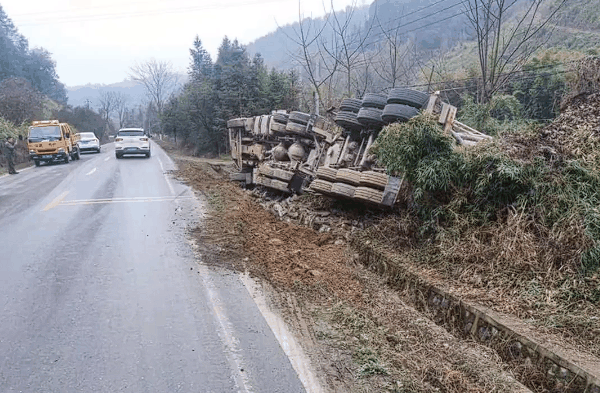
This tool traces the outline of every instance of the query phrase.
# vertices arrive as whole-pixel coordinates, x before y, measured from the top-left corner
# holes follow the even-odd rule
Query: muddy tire
[[[354,199],[365,202],[376,204],[381,204],[383,197],[383,191],[367,187],[357,187],[354,193]]]
[[[323,180],[319,179],[316,179],[311,182],[309,189],[315,192],[317,192],[326,195],[331,195],[331,190],[333,183]]]
[[[335,182],[336,180],[337,169],[326,167],[321,167],[317,170],[316,175],[318,179],[322,179],[330,181]]]
[[[272,177],[274,170],[273,168],[267,165],[260,165],[258,169],[258,173],[261,175],[268,177]]]
[[[294,175],[294,173],[290,171],[288,171],[281,169],[273,168],[270,177],[278,179],[283,181],[288,182],[291,180]],[[287,188],[287,184],[286,182],[286,186]]]
[[[387,104],[401,104],[410,106],[419,109],[426,105],[429,99],[429,95],[420,91],[403,88],[393,88],[389,93],[387,99]]]
[[[271,132],[276,133],[285,133],[286,131],[286,124],[275,121],[274,117],[271,122],[270,127]]]
[[[370,171],[361,172],[360,181],[360,186],[365,187],[372,187],[372,188],[384,190],[387,185],[389,177],[387,174],[378,172]]]
[[[286,131],[292,133],[297,134],[302,136],[306,136],[307,135],[306,130],[306,125],[300,124],[289,120],[286,126]]]
[[[271,185],[271,179],[262,175],[258,175],[256,178],[256,184],[258,184],[266,187],[270,187]]]
[[[270,183],[269,187],[275,189],[280,190],[278,191],[290,192],[288,185],[288,182],[286,182],[279,180],[274,179],[270,179]]]
[[[372,93],[368,93],[364,95],[362,102],[362,108],[372,108],[383,109],[387,103],[388,98],[385,94]]]
[[[274,121],[281,124],[287,124],[289,116],[289,115],[281,113],[276,113],[274,114],[273,115],[273,121]]]
[[[245,128],[246,122],[246,118],[234,118],[236,119],[231,119],[227,121],[227,128]]]
[[[342,100],[342,101],[340,105],[340,111],[346,111],[356,113],[359,111],[362,106],[362,100],[358,99],[349,98]]]
[[[366,108],[362,107],[357,115],[357,121],[362,124],[366,127],[380,127],[384,125],[382,118],[382,113],[384,112],[380,109],[374,108]]]
[[[353,198],[356,187],[350,185],[345,183],[334,183],[331,189],[331,193],[336,196],[347,198]]]
[[[300,124],[307,125],[309,120],[310,120],[310,115],[306,113],[296,111],[289,113],[289,117],[288,121]]]
[[[344,168],[337,171],[336,178],[336,183],[345,183],[350,184],[356,186],[360,185],[361,172],[356,171],[349,169]]]
[[[334,122],[339,126],[346,129],[351,130],[359,130],[363,128],[363,125],[357,121],[357,114],[353,112],[345,111],[341,111],[337,113]]]
[[[402,104],[388,104],[383,111],[382,120],[386,123],[391,123],[400,121],[402,122],[407,121],[418,114],[419,110],[414,107]]]

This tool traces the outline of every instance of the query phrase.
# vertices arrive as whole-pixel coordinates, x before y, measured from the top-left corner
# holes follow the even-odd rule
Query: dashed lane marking
[[[60,204],[67,195],[69,192],[70,191],[66,191],[64,192],[58,196],[43,209],[43,211],[47,211],[55,207]]]
[[[94,172],[98,169],[94,167],[91,171],[86,174],[86,176],[88,176],[94,173]]]
[[[105,162],[109,160],[110,158],[111,157],[106,157],[104,160]]]

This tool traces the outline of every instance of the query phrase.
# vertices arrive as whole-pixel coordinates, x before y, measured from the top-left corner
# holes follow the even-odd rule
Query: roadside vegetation
[[[467,296],[502,311],[509,312],[570,338],[600,357],[600,333],[597,322],[600,317],[600,215],[598,211],[600,179],[600,133],[600,97],[597,92],[600,73],[600,59],[589,59],[579,64],[576,75],[569,83],[568,95],[564,97],[562,114],[550,125],[525,124],[519,119],[508,124],[493,116],[493,110],[484,114],[500,126],[493,142],[467,149],[454,149],[451,139],[445,135],[435,120],[422,116],[405,123],[388,126],[379,136],[375,149],[379,159],[391,173],[404,177],[407,184],[403,206],[397,215],[388,217],[366,232],[376,241],[388,243],[413,264],[434,269]]]

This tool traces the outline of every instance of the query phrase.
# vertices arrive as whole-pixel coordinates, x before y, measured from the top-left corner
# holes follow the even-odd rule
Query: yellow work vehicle
[[[61,123],[57,120],[48,120],[44,121],[34,121],[29,128],[28,147],[30,157],[38,167],[42,162],[62,162],[67,163],[72,159],[80,159],[80,153],[78,145],[79,137],[70,127],[67,123]]]

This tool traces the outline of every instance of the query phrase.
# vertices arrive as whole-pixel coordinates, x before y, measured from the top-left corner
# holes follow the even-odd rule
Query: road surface
[[[28,169],[18,175],[0,177],[0,392],[304,392],[305,387],[266,321],[237,275],[209,268],[198,263],[185,237],[185,228],[192,214],[202,208],[189,189],[164,173],[174,167],[168,157],[153,143],[153,157],[116,159],[110,143],[104,146],[101,154],[85,154],[80,161]]]

